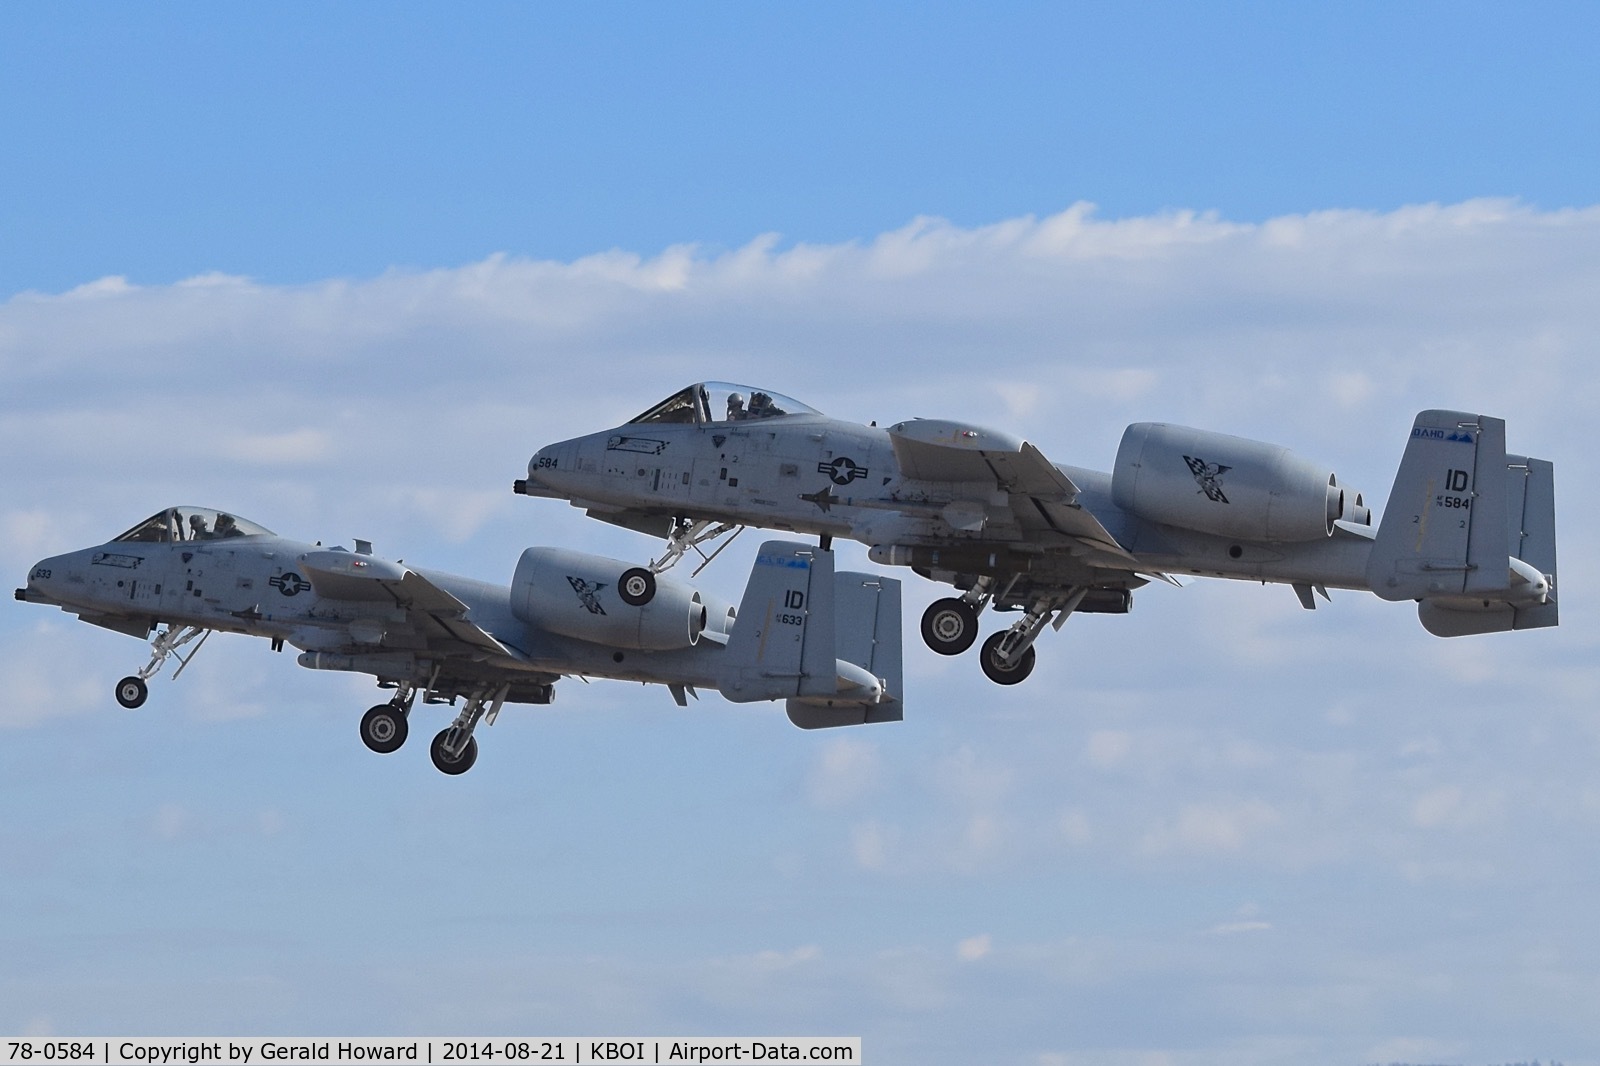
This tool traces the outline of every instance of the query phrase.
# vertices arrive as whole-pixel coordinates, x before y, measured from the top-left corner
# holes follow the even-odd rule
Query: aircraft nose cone
[[[528,465],[528,479],[530,486],[541,486],[547,488],[557,488],[563,483],[565,475],[571,472],[575,464],[575,450],[571,441],[564,441],[544,447],[533,456]]]
[[[59,587],[72,560],[69,556],[57,556],[43,559],[30,568],[26,588],[16,590],[15,598],[24,601],[32,598],[30,594],[41,594],[47,597]]]

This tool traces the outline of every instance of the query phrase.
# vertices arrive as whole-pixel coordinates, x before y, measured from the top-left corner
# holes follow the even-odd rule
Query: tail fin
[[[1435,635],[1449,636],[1556,625],[1554,594],[1555,554],[1553,467],[1549,462],[1506,456],[1504,421],[1486,416],[1434,409],[1417,415],[1368,563],[1367,578],[1374,593],[1387,600],[1416,599],[1422,624]]]
[[[842,572],[835,575],[835,654],[840,663],[857,666],[880,683],[876,701],[866,702],[870,690],[857,687],[855,697],[843,685],[832,698],[794,698],[787,701],[787,715],[797,727],[812,729],[903,720],[903,678],[901,628],[901,583],[895,579],[864,573]]]
[[[853,722],[880,720],[866,707],[890,711],[888,684],[878,671],[890,673],[897,691],[900,680],[899,582],[856,574],[840,575],[836,586],[832,552],[792,542],[770,541],[761,545],[726,648],[718,688],[732,702],[789,699],[791,719],[806,728],[849,722],[811,721],[817,715],[854,714]],[[838,605],[846,610],[842,633]],[[898,700],[892,700],[893,717],[898,718]],[[886,608],[879,587],[888,591]],[[849,655],[839,658],[841,648]]]

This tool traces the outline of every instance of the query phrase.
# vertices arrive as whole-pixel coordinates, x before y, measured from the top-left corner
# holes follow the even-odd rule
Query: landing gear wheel
[[[406,716],[392,704],[385,703],[371,708],[363,717],[360,724],[361,739],[370,750],[382,754],[392,753],[403,745],[408,735],[408,726]]]
[[[652,600],[656,592],[656,575],[645,568],[634,567],[624,571],[618,583],[618,594],[625,603],[634,606],[643,606]]]
[[[445,774],[456,775],[464,773],[473,766],[477,758],[478,746],[475,738],[469,738],[465,747],[458,756],[451,757],[445,749],[445,744],[454,737],[454,727],[448,727],[437,734],[431,745],[430,756],[436,768]]]
[[[978,613],[972,605],[959,598],[943,598],[930,605],[921,618],[921,633],[924,641],[931,650],[941,655],[957,655],[967,650],[975,642],[978,631]]]
[[[985,640],[980,652],[980,664],[983,671],[990,680],[1001,685],[1014,685],[1026,679],[1033,669],[1036,659],[1035,649],[1030,645],[1013,663],[1001,663],[996,654],[998,646],[1010,631],[1002,630]]]
[[[128,676],[118,682],[115,691],[116,699],[123,708],[135,709],[141,706],[146,700],[148,692],[146,682],[137,676]]]

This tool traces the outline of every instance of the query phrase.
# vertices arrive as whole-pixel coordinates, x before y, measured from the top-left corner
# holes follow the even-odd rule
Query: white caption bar
[[[229,1039],[163,1038],[0,1038],[0,1063],[34,1066],[200,1066],[207,1063],[252,1066],[268,1063],[372,1064],[389,1062],[439,1064],[443,1066],[517,1066],[539,1062],[565,1065],[618,1064],[832,1063],[861,1064],[861,1038],[662,1038],[564,1037],[472,1039],[276,1038]]]

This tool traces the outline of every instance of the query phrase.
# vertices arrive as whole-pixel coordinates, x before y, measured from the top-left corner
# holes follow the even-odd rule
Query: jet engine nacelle
[[[526,549],[518,562],[511,586],[511,609],[519,619],[555,633],[613,647],[635,650],[671,650],[694,646],[707,625],[708,611],[698,592],[690,587],[657,575],[654,594],[642,607],[627,604],[618,593],[623,573],[637,568],[629,563],[546,546]]]
[[[1112,498],[1121,509],[1155,522],[1211,534],[1254,541],[1310,541],[1330,536],[1335,521],[1345,516],[1346,494],[1331,470],[1296,455],[1284,447],[1213,432],[1159,423],[1130,424],[1123,435],[1112,476]]]

